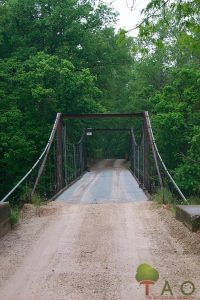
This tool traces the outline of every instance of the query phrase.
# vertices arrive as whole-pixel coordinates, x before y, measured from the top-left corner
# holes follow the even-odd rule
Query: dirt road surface
[[[62,300],[66,299],[79,300],[141,300],[145,299],[144,288],[134,279],[138,265],[148,263],[159,271],[160,277],[157,283],[150,288],[150,294],[157,297],[161,295],[165,280],[168,280],[174,296],[178,299],[183,296],[180,290],[181,283],[189,280],[193,282],[196,288],[193,299],[200,300],[200,233],[191,233],[180,222],[176,221],[172,213],[161,206],[146,200],[145,196],[141,191],[142,196],[137,202],[131,189],[125,190],[125,180],[130,174],[120,166],[102,168],[102,164],[99,169],[86,174],[88,181],[81,181],[57,201],[40,208],[40,216],[36,215],[35,209],[29,204],[24,207],[19,225],[12,231],[0,240],[0,300]],[[104,175],[109,177],[109,183],[106,188],[102,186],[102,193],[95,191],[95,186],[99,186],[99,181],[107,182]],[[192,285],[185,285],[185,289],[188,294]],[[108,201],[106,201],[106,193],[108,193]],[[118,189],[117,193],[113,190]]]

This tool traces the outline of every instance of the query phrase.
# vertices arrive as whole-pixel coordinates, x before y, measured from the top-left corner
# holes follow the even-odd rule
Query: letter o
[[[195,288],[196,289],[194,284],[192,283],[194,282],[188,281],[184,281],[186,282],[182,282],[184,283],[182,284],[180,289],[181,289],[182,294],[186,296],[190,296],[195,292]],[[192,287],[192,291],[188,293],[186,291],[185,293],[184,286],[186,285],[190,285]]]

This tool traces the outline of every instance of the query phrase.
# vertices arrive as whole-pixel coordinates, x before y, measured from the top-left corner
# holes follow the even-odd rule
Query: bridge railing
[[[25,202],[48,200],[78,177],[85,171],[87,162],[86,159],[86,132],[84,131],[79,142],[75,144],[71,144],[67,139],[66,132],[66,126],[63,124],[62,115],[58,113],[55,121],[47,144],[39,158],[33,166],[19,182],[14,187],[8,194],[4,196],[1,202],[9,201],[13,205],[19,205]]]
[[[87,161],[86,160],[85,150],[86,146],[86,133],[84,129],[82,136],[79,142],[74,144],[70,143],[67,134],[67,129],[65,123],[64,125],[61,118],[56,129],[56,134],[52,143],[51,148],[47,155],[44,159],[40,167],[37,178],[34,185],[31,195],[34,196],[34,194],[41,195],[41,197],[45,199],[49,199],[54,196],[64,188],[66,188],[69,184],[82,175],[86,168]]]
[[[63,148],[64,156],[64,162],[63,166],[64,172],[63,177],[64,175],[65,186],[66,186],[82,175],[86,169],[87,164],[86,153],[86,135],[85,131],[84,131],[80,141],[78,143],[74,144],[67,142],[64,143],[64,150]]]
[[[160,171],[160,176],[162,181],[161,188],[163,191],[163,201],[165,201],[165,188],[166,188],[171,191],[172,195],[177,201],[182,202],[186,204],[188,204],[187,198],[185,196],[177,184],[167,168],[162,158],[157,146],[152,128],[151,123],[148,112],[144,113],[145,118],[145,122],[146,122],[152,146],[152,149],[154,149],[155,154],[157,162],[158,162],[158,167]]]
[[[15,205],[16,203],[19,204],[19,202],[27,202],[31,198],[31,194],[32,194],[31,190],[35,182],[38,181],[44,170],[44,169],[49,153],[53,146],[52,145],[55,140],[55,138],[57,131],[58,125],[60,121],[61,117],[61,113],[58,113],[55,121],[48,141],[42,153],[38,159],[34,164],[30,170],[26,173],[24,177],[20,179],[16,185],[10,190],[8,194],[5,195],[1,201],[2,202],[8,201]]]
[[[137,144],[133,128],[131,129],[130,138],[130,159],[131,169],[135,177],[138,181],[143,189],[147,190],[150,194],[154,194],[159,190],[162,192],[163,202],[167,202],[165,190],[170,190],[174,198],[187,203],[187,200],[171,175],[163,161],[156,144],[150,120],[148,112],[144,112],[144,117],[142,131],[142,135],[141,142]]]
[[[79,142],[75,144],[70,144],[67,135],[66,127],[63,121],[63,115],[58,113],[47,144],[39,158],[33,166],[27,173],[15,186],[0,202],[9,201],[15,203],[20,201],[25,202],[35,199],[37,202],[40,198],[45,200],[49,199],[68,185],[85,171],[87,166],[86,147],[86,131],[85,129]],[[143,124],[142,129],[141,142],[137,144],[133,128],[130,132],[130,150],[129,156],[131,165],[131,169],[134,175],[143,188],[147,190],[151,194],[156,192],[158,188],[162,190],[164,200],[164,189],[166,185],[172,192],[177,194],[179,198],[186,202],[187,200],[179,188],[166,167],[158,150],[155,140],[148,112],[139,115],[140,119],[143,114]],[[106,115],[106,117],[113,117],[113,115]],[[122,116],[126,118],[127,114]],[[93,117],[99,117],[99,115],[95,116]]]

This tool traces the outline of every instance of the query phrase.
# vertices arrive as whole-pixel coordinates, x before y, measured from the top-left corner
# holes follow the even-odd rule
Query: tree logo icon
[[[147,264],[142,264],[137,268],[136,279],[140,284],[145,286],[145,295],[148,296],[149,296],[149,292],[150,286],[151,285],[158,281],[159,277],[159,275],[158,271],[149,265]]]

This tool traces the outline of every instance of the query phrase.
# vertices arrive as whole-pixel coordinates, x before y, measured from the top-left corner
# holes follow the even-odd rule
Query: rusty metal
[[[107,113],[103,114],[96,113],[92,114],[63,114],[61,115],[63,119],[96,119],[113,118],[144,118],[144,113]]]
[[[92,132],[118,132],[130,132],[129,149],[129,157],[131,164],[131,169],[136,178],[139,182],[141,187],[150,192],[154,192],[159,186],[163,191],[163,179],[161,175],[161,171],[166,171],[162,173],[163,177],[166,173],[175,188],[183,200],[187,201],[172,177],[169,173],[161,157],[155,142],[148,113],[148,112],[142,113],[127,113],[119,114],[115,113],[101,114],[64,114],[58,113],[48,142],[41,156],[32,168],[7,195],[1,200],[4,201],[15,191],[17,187],[29,177],[29,184],[31,187],[34,181],[34,186],[31,195],[35,193],[37,187],[37,194],[46,199],[48,199],[61,190],[65,186],[69,184],[82,174],[87,168],[87,160],[88,152],[86,140],[87,131]],[[75,144],[70,144],[66,135],[66,128],[63,121],[65,118],[72,119],[93,119],[116,118],[142,118],[143,124],[141,142],[137,144],[133,129],[125,128],[88,128],[83,130],[83,133],[79,142]],[[32,172],[36,167],[38,165],[39,171],[35,174]],[[32,178],[28,176],[31,174]]]
[[[150,128],[150,126],[148,116],[145,111],[144,115],[144,119],[145,125],[147,129],[148,133],[149,141],[153,154],[154,160],[156,166],[157,174],[158,176],[161,189],[163,189],[163,182],[160,170],[158,161],[156,153],[154,146],[152,135]]]
[[[63,126],[62,122],[62,118],[61,118],[58,123],[57,130],[57,146],[56,150],[57,166],[57,191],[61,190],[63,187],[63,147],[62,130],[62,126]]]
[[[74,144],[70,143],[70,142],[66,137],[66,135],[63,136],[63,140],[64,146],[63,144],[64,154],[63,152],[64,160],[64,165],[65,181],[66,185],[68,185],[72,182],[78,177],[82,175],[86,168],[86,159],[84,158],[85,144],[86,130],[84,129],[81,137],[78,143]]]
[[[145,119],[147,123],[149,134],[153,149],[154,149],[155,155],[157,154],[157,155],[162,166],[165,172],[169,178],[175,188],[182,199],[187,203],[188,203],[188,201],[171,175],[168,170],[164,162],[163,161],[161,156],[158,150],[155,140],[153,132],[151,125],[151,124],[148,112],[146,112],[144,113]],[[162,190],[163,188],[163,181],[162,183]],[[161,176],[162,175],[159,175],[159,180]],[[164,197],[164,192],[163,194],[163,199]],[[158,163],[159,162],[155,163],[158,164]],[[162,181],[162,178],[161,179]]]
[[[63,148],[64,158],[63,156],[64,164],[64,177],[65,185],[67,185],[67,167],[66,169],[67,163],[67,143],[66,128],[66,124],[64,124],[63,129]]]
[[[153,154],[153,161],[152,161],[156,167],[158,173],[161,177],[157,158],[155,152],[155,151],[152,146],[151,149],[151,154],[150,151],[151,140],[150,137],[150,133],[148,130],[147,124],[145,120],[144,118],[142,133],[142,136],[140,144],[137,143],[135,137],[133,127],[131,130],[131,137],[130,142],[131,146],[130,148],[131,152],[129,156],[130,156],[131,160],[131,169],[134,175],[142,187],[148,191],[149,192],[151,192],[154,184],[154,179],[152,178],[151,177],[150,173],[149,162],[151,159],[152,152]],[[159,181],[161,187],[162,189],[162,181]]]
[[[145,189],[150,190],[150,183],[149,166],[149,142],[148,131],[147,126],[145,120],[143,125],[144,141],[144,157],[143,155],[144,163],[144,171],[143,186]]]
[[[96,132],[101,131],[109,131],[107,132],[111,131],[115,131],[114,132],[116,131],[119,132],[117,131],[121,132],[125,131],[126,132],[132,130],[129,128],[86,128],[86,131],[89,132],[98,131]]]
[[[43,173],[47,158],[49,154],[49,152],[51,148],[51,146],[53,142],[54,138],[58,125],[61,120],[61,115],[62,114],[58,113],[56,119],[53,130],[52,129],[52,133],[50,137],[49,142],[46,153],[44,157],[43,161],[40,168],[39,169],[38,174],[31,193],[31,198],[34,194],[39,181],[42,174]]]

